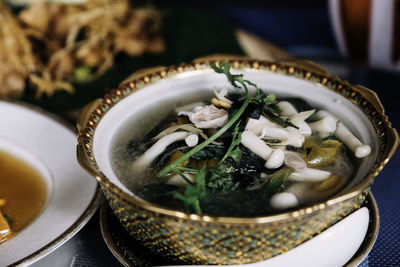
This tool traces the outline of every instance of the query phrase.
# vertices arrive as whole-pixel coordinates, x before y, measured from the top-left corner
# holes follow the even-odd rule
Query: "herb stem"
[[[193,206],[195,213],[201,215],[202,213],[202,212],[199,199],[196,199],[194,202]]]
[[[241,135],[238,131],[240,123],[241,122],[238,122],[235,127],[235,130],[232,139],[232,141],[227,151],[221,160],[220,160],[218,164],[222,164],[231,154],[232,150],[239,144],[236,142],[240,142]],[[238,137],[238,141],[237,139]]]
[[[178,167],[180,166],[176,167],[177,170],[189,172],[198,173],[199,171],[200,170],[191,168],[183,167]]]

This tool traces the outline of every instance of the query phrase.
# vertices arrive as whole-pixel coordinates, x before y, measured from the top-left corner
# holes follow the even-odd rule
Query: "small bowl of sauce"
[[[22,148],[9,142],[4,140],[0,140],[0,244],[10,239],[17,234],[34,221],[43,209],[48,199],[48,195],[50,183],[50,177],[49,173],[39,159]]]

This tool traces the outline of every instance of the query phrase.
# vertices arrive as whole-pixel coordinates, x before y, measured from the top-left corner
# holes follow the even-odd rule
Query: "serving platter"
[[[0,150],[20,157],[27,161],[43,175],[47,185],[47,200],[39,215],[25,228],[11,239],[0,245],[0,266],[25,266],[33,263],[51,252],[63,244],[82,228],[95,212],[100,202],[102,194],[96,181],[87,175],[78,165],[75,154],[76,136],[72,126],[63,121],[59,118],[35,107],[25,104],[0,101],[0,123],[1,127],[0,136]]]
[[[100,211],[100,225],[103,238],[108,247],[115,257],[125,266],[164,266],[183,265],[178,261],[173,261],[162,258],[161,256],[153,253],[139,243],[133,238],[129,234],[120,223],[117,218],[109,207],[106,201],[101,204]],[[345,231],[351,227],[362,227],[363,223],[367,225],[366,233],[364,232],[361,245],[357,246],[355,254],[350,256],[350,260],[343,266],[348,267],[355,267],[360,265],[365,259],[375,243],[379,229],[379,214],[376,202],[372,193],[369,193],[362,207],[354,213],[351,221],[346,218],[334,226],[338,229],[341,225],[341,231]],[[267,261],[253,265],[264,266],[279,266],[280,263],[275,259],[272,261]],[[321,234],[326,238],[332,235],[332,231],[327,230]],[[339,244],[350,243],[356,240],[344,240]],[[288,257],[283,254],[275,258],[281,257],[284,260],[290,257]],[[365,216],[363,208],[368,211],[368,216]],[[301,266],[299,261],[296,266]],[[307,252],[307,248],[301,252]],[[321,243],[325,249],[324,243]],[[296,257],[296,254],[290,255]],[[367,218],[367,222],[363,221]]]

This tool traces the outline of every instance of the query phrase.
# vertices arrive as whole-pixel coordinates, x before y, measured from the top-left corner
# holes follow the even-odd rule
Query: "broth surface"
[[[140,139],[132,135],[132,130],[128,127],[121,130],[114,140],[113,146],[111,150],[112,156],[112,167],[121,182],[138,197],[161,206],[183,211],[185,209],[182,204],[173,197],[175,191],[183,190],[167,184],[165,179],[156,178],[159,166],[151,166],[144,171],[137,172],[133,167],[133,163],[143,154],[152,142],[151,138],[168,126],[176,123],[177,115],[172,112],[153,127],[146,127],[147,132]],[[260,190],[249,190],[244,188],[231,192],[214,192],[213,201],[201,203],[203,211],[208,215],[221,216],[248,217],[270,215],[278,212],[261,200],[264,193]],[[336,161],[325,166],[319,166],[318,169],[329,171],[333,174],[339,175],[339,179],[333,182],[335,185],[325,183],[330,189],[320,190],[319,183],[285,181],[277,193],[290,188],[301,198],[301,205],[306,205],[324,199],[336,193],[346,185],[356,170],[357,162],[347,147],[343,145],[336,157]],[[249,179],[249,186],[261,172],[269,172],[264,167],[264,163],[262,159],[241,145],[242,155],[242,160],[245,170],[249,164],[247,176],[242,176],[237,180]],[[297,107],[301,111],[310,109],[306,102],[301,101],[302,107]],[[183,141],[172,144],[168,147],[184,147]],[[306,137],[312,145],[315,136]],[[302,153],[307,152],[303,144]],[[308,193],[296,193],[300,191],[305,191]],[[271,170],[269,174],[276,171]],[[171,161],[167,158],[166,162]]]
[[[111,153],[111,165],[119,180],[138,197],[158,205],[201,215],[244,217],[262,216],[296,208],[326,199],[341,190],[349,181],[359,165],[359,159],[369,156],[372,150],[368,144],[364,144],[333,114],[302,98],[278,96],[273,93],[267,93],[254,83],[243,78],[243,74],[239,75],[230,73],[231,64],[226,62],[209,65],[216,73],[223,74],[236,90],[220,89],[214,88],[214,97],[199,99],[195,102],[170,105],[172,117],[167,116],[168,112],[160,111],[159,107],[137,116],[114,137]],[[159,117],[166,116],[164,120],[150,120],[150,115],[158,111]],[[151,125],[142,128],[144,122],[151,121]],[[256,90],[250,93],[249,86]]]
[[[42,208],[46,200],[47,188],[41,174],[33,167],[24,161],[10,154],[0,151],[0,198],[6,200],[5,204],[0,209],[2,214],[6,216],[11,220],[10,227],[13,233],[14,234],[20,231],[30,223],[35,218]],[[3,240],[0,240],[0,243],[6,241],[7,239]]]

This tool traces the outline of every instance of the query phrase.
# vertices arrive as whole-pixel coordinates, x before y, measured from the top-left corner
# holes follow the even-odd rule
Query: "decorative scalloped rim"
[[[119,237],[114,235],[117,229],[111,228],[110,221],[110,215],[107,211],[108,207],[108,203],[104,202],[101,206],[100,211],[100,223],[102,235],[108,247],[112,252],[117,259],[123,264],[127,266],[131,265],[134,263],[128,254],[131,253],[137,253],[125,242],[119,242]],[[370,223],[368,229],[367,235],[356,254],[352,258],[344,267],[354,267],[359,265],[364,259],[368,254],[372,248],[375,242],[378,235],[379,229],[379,213],[376,201],[372,193],[369,193],[366,200],[363,205],[363,206],[367,207],[370,213]]]
[[[81,165],[88,171],[106,188],[119,196],[126,201],[161,214],[174,216],[180,218],[207,222],[232,223],[265,223],[278,221],[290,217],[296,217],[312,213],[367,192],[374,179],[387,163],[394,153],[398,145],[398,136],[384,112],[378,98],[375,99],[382,110],[382,113],[353,86],[347,82],[318,69],[311,70],[309,66],[304,66],[296,63],[292,64],[261,61],[248,59],[223,59],[232,64],[232,69],[251,71],[265,71],[293,77],[318,84],[343,96],[360,108],[373,124],[379,140],[378,155],[374,165],[364,180],[360,183],[350,192],[330,200],[307,207],[277,215],[251,218],[214,217],[194,215],[162,208],[146,201],[133,197],[120,189],[105,176],[98,167],[93,155],[92,140],[97,126],[104,114],[125,97],[140,89],[164,79],[172,78],[184,72],[191,72],[196,75],[204,71],[212,71],[208,64],[215,62],[220,60],[209,60],[205,59],[188,64],[184,64],[169,67],[140,76],[130,81],[122,83],[118,88],[105,95],[100,104],[93,109],[86,124],[79,133],[79,145],[83,145],[86,155],[95,171],[89,166]],[[393,132],[393,140],[388,140],[387,135],[388,130]]]

